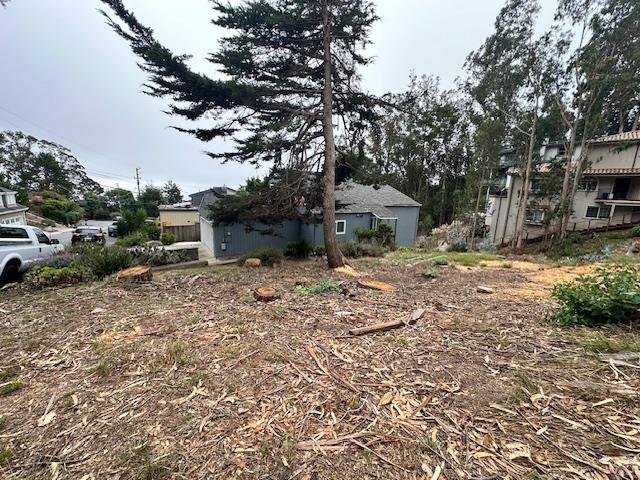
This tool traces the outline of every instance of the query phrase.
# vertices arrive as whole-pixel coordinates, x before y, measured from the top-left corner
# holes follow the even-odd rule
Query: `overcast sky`
[[[116,185],[132,189],[136,166],[141,168],[142,182],[160,185],[170,179],[178,183],[185,194],[216,185],[237,186],[256,172],[253,167],[232,163],[222,165],[203,154],[203,150],[222,151],[222,143],[206,144],[167,127],[179,121],[162,113],[164,101],[141,94],[141,86],[145,79],[127,45],[108,28],[98,10],[102,6],[98,0],[12,0],[0,13],[0,130],[19,129],[38,137],[61,143],[72,150],[92,177],[108,188]],[[380,21],[374,25],[370,53],[376,60],[363,74],[364,89],[379,94],[405,89],[410,71],[439,76],[444,87],[451,87],[462,72],[462,66],[468,53],[479,46],[490,33],[503,0],[376,0]],[[220,32],[210,24],[211,6],[209,0],[124,0],[144,24],[154,27],[158,38],[175,52],[194,54],[192,64],[198,71],[213,72],[203,57],[216,49]],[[552,15],[554,0],[543,0],[545,19]]]

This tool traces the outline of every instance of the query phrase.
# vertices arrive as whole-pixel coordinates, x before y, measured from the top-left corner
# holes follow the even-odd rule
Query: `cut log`
[[[364,288],[366,288],[384,291],[391,291],[395,290],[395,286],[387,283],[372,279],[368,278],[362,278],[357,280],[358,285]]]
[[[387,322],[356,328],[349,330],[349,334],[355,336],[365,335],[365,334],[381,332],[409,325],[414,324],[425,314],[426,310],[421,308],[414,310],[409,320],[405,320],[399,319]]]
[[[123,281],[127,281],[139,283],[148,282],[152,280],[152,274],[150,266],[137,266],[120,271],[117,276],[117,279]]]
[[[253,294],[255,299],[261,302],[269,302],[274,301],[280,298],[280,294],[274,287],[268,286],[260,287],[255,289]]]

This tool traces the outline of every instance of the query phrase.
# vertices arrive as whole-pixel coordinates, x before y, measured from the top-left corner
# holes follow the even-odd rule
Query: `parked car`
[[[115,221],[110,225],[108,227],[108,236],[111,237],[117,237],[118,235],[117,225],[118,223],[119,222]]]
[[[64,250],[57,239],[50,239],[46,234],[36,227],[26,226],[6,226],[0,225],[0,284],[16,279],[20,273],[24,272],[35,262],[48,259],[58,252]]]
[[[98,227],[83,226],[83,227],[76,228],[72,235],[72,240],[71,238],[72,245],[79,243],[95,243],[103,245],[107,244],[106,243],[106,237],[102,229]]]

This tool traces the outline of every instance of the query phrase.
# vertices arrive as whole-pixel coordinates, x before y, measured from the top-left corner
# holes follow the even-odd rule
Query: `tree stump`
[[[117,280],[126,281],[137,283],[141,283],[148,282],[152,280],[152,274],[150,266],[137,266],[120,271],[117,276]]]
[[[262,286],[264,287],[259,287],[255,289],[253,295],[256,300],[262,302],[269,302],[274,301],[280,298],[280,294],[274,287],[268,286]]]
[[[246,267],[250,267],[254,268],[256,267],[260,267],[262,262],[260,258],[247,258],[244,263],[245,268]]]

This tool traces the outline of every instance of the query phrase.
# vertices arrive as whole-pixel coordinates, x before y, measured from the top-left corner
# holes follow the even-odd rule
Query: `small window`
[[[599,208],[598,218],[604,219],[605,218],[609,218],[611,211],[611,206],[603,206]]]
[[[543,222],[544,221],[545,211],[541,209],[533,209],[535,210],[530,210],[528,213],[528,221],[531,223],[538,224]]]
[[[597,188],[597,181],[595,178],[591,178],[585,177],[587,178],[582,178],[578,185],[578,190],[581,191],[595,191]]]
[[[598,218],[599,208],[594,206],[588,206],[587,209],[585,216],[587,218]]]
[[[0,227],[0,238],[24,239],[28,239],[29,238],[28,234],[26,230],[22,228],[10,227]]]
[[[38,229],[34,229],[34,232],[38,240],[39,244],[50,244],[50,239],[42,231]]]
[[[346,221],[344,220],[337,220],[336,223],[336,234],[345,234],[346,232]]]

